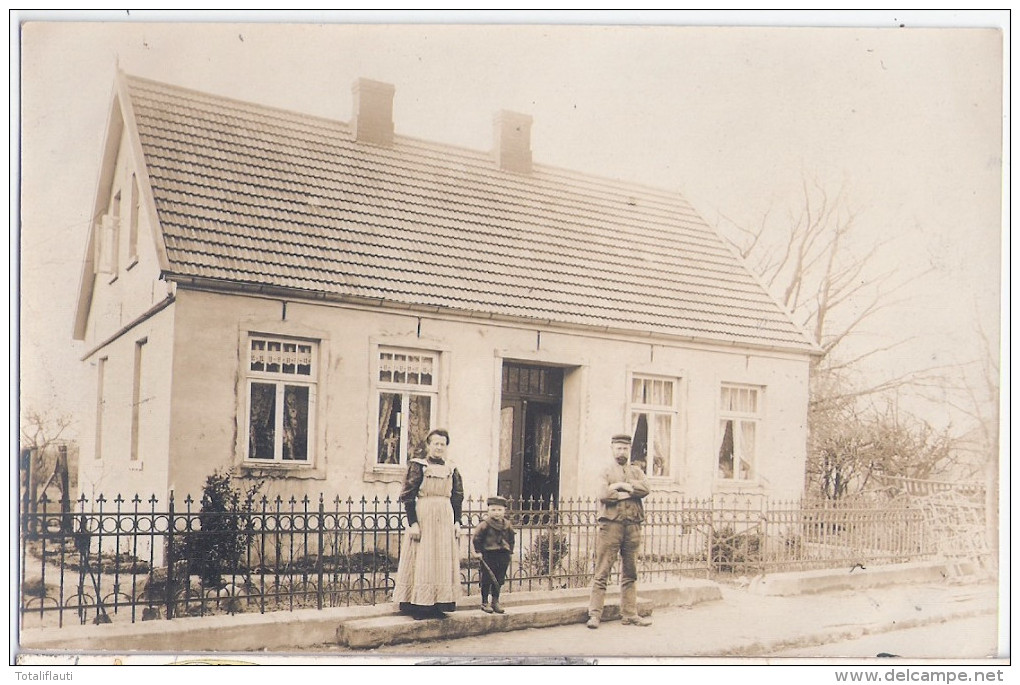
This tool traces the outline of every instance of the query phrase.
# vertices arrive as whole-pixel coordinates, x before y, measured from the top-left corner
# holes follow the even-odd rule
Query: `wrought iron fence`
[[[917,560],[935,555],[935,547],[921,509],[904,505],[846,501],[783,502],[760,506],[735,498],[715,503],[712,522],[712,568],[714,572],[747,575],[796,570],[861,566]]]
[[[83,495],[71,512],[43,498],[37,511],[24,514],[20,550],[20,610],[23,627],[161,619],[226,613],[263,612],[389,602],[406,525],[399,502],[389,499],[249,499],[232,512],[206,512],[192,499],[123,498],[86,500]],[[921,512],[910,508],[844,504],[758,503],[739,498],[698,500],[654,497],[645,500],[646,519],[638,562],[639,582],[666,581],[684,576],[743,575],[786,570],[915,560],[933,554]],[[567,499],[550,508],[543,502],[511,502],[510,518],[517,530],[517,542],[505,591],[516,592],[588,586],[593,577],[598,505],[594,499]],[[465,501],[460,547],[461,578],[466,595],[478,593],[479,563],[470,554],[471,534],[487,511],[484,497]]]

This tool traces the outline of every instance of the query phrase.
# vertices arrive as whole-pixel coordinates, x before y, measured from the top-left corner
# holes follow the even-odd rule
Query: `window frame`
[[[718,385],[718,392],[716,396],[716,411],[717,417],[715,431],[713,475],[716,481],[726,484],[739,485],[754,485],[760,483],[760,465],[759,456],[763,440],[763,428],[765,416],[764,406],[766,391],[765,385],[746,382],[721,381]],[[725,433],[724,421],[734,421],[734,433],[742,429],[742,424],[751,422],[754,426],[754,449],[749,461],[751,474],[748,478],[739,477],[738,465],[745,455],[738,451],[738,443],[734,439],[733,452],[733,476],[725,476],[720,473],[719,453]],[[730,410],[723,407],[723,389],[753,391],[756,395],[754,411]]]
[[[322,340],[286,333],[265,333],[257,331],[245,331],[242,337],[242,354],[243,372],[242,376],[243,436],[241,445],[242,465],[247,468],[294,469],[315,469],[318,462],[318,441],[316,429],[318,422],[318,399],[323,350]],[[311,357],[308,374],[290,373],[282,371],[252,370],[252,344],[256,341],[277,342],[283,345],[309,345]],[[273,459],[251,457],[252,390],[255,383],[275,386],[273,421]],[[287,386],[308,388],[305,429],[306,459],[284,459],[284,411]]]
[[[109,362],[109,356],[105,355],[97,358],[97,392],[94,455],[94,460],[100,460],[104,458],[104,424],[106,417],[106,413],[107,391],[106,387],[107,375],[107,366]]]
[[[138,248],[139,226],[140,207],[141,199],[137,174],[133,173],[130,176],[129,192],[130,194],[129,217],[128,254],[128,260],[127,269],[131,269],[138,261]]]
[[[627,423],[633,436],[636,431],[637,424],[636,413],[646,413],[650,417],[666,415],[670,417],[669,436],[670,442],[667,460],[667,472],[663,475],[654,475],[654,460],[646,461],[645,474],[649,481],[658,482],[677,482],[679,478],[680,462],[678,455],[680,450],[681,412],[681,401],[683,377],[674,375],[646,371],[636,370],[628,373],[627,386]],[[671,405],[662,405],[648,404],[634,401],[634,381],[658,381],[672,384],[671,398]],[[648,425],[649,434],[653,429],[653,425]]]
[[[369,398],[373,420],[369,427],[369,451],[370,467],[372,471],[402,473],[406,470],[408,462],[413,456],[410,452],[408,421],[403,421],[399,429],[397,463],[379,462],[381,434],[381,403],[383,394],[394,394],[399,396],[401,404],[401,416],[409,416],[411,395],[429,397],[429,431],[443,424],[440,419],[443,400],[443,351],[432,347],[419,347],[392,342],[373,344],[372,351],[371,380]],[[425,385],[381,379],[382,370],[382,357],[384,353],[431,357],[432,363],[431,384]]]
[[[147,336],[135,341],[134,348],[131,407],[130,443],[129,462],[140,462],[140,441],[142,425],[141,408],[142,394],[144,353],[148,340]]]
[[[114,194],[109,213],[110,219],[108,234],[104,233],[103,239],[109,241],[107,257],[109,261],[107,272],[110,276],[111,283],[117,279],[120,269],[121,229],[122,195],[122,189],[118,188]]]

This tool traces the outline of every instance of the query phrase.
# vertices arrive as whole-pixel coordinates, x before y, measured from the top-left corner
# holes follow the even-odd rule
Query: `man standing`
[[[621,587],[621,612],[623,625],[650,626],[652,621],[637,614],[637,554],[641,544],[641,526],[644,516],[642,499],[650,493],[644,472],[638,468],[628,464],[631,446],[631,435],[617,434],[610,439],[615,463],[603,471],[600,482],[599,499],[599,530],[597,534],[595,575],[590,597],[588,628],[597,629],[601,622],[608,576],[618,555],[622,558]]]

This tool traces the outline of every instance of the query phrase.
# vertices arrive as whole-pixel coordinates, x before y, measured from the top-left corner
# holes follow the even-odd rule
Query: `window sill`
[[[387,467],[382,467],[367,469],[364,474],[364,482],[380,482],[385,483],[402,482],[406,473],[406,467],[402,466],[391,466]]]
[[[233,469],[236,475],[244,477],[269,478],[285,478],[325,480],[324,469],[311,464],[285,464],[277,462],[244,462]]]
[[[729,494],[761,495],[765,493],[765,486],[758,480],[745,480],[747,481],[716,478],[714,482],[715,488],[718,492]]]
[[[144,462],[137,460],[133,460],[128,462],[128,470],[133,471],[139,471],[139,472],[144,470]]]

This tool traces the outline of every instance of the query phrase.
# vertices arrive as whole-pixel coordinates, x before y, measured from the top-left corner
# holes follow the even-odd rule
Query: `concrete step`
[[[391,611],[384,614],[353,616],[339,623],[336,633],[336,644],[355,649],[370,649],[386,645],[443,639],[453,639],[489,633],[583,623],[588,620],[588,588],[577,588],[554,591],[505,593],[500,602],[508,612],[504,614],[488,614],[480,610],[480,599],[477,595],[462,597],[458,602],[458,609],[442,618],[419,620]],[[648,617],[656,606],[681,606],[719,599],[722,595],[718,586],[713,582],[692,580],[659,585],[642,586],[639,593],[638,613]],[[619,592],[608,592],[603,613],[603,622],[620,619]]]
[[[443,618],[417,620],[405,615],[382,616],[345,622],[338,627],[338,643],[352,649],[370,649],[386,645],[424,641],[453,639],[491,633],[583,623],[588,619],[587,602],[560,602],[508,606],[506,614],[488,614],[475,607],[468,609],[459,609]],[[607,604],[603,612],[603,621],[619,620],[620,616],[619,604]],[[638,603],[638,614],[649,616],[653,609],[653,601],[641,599]]]

